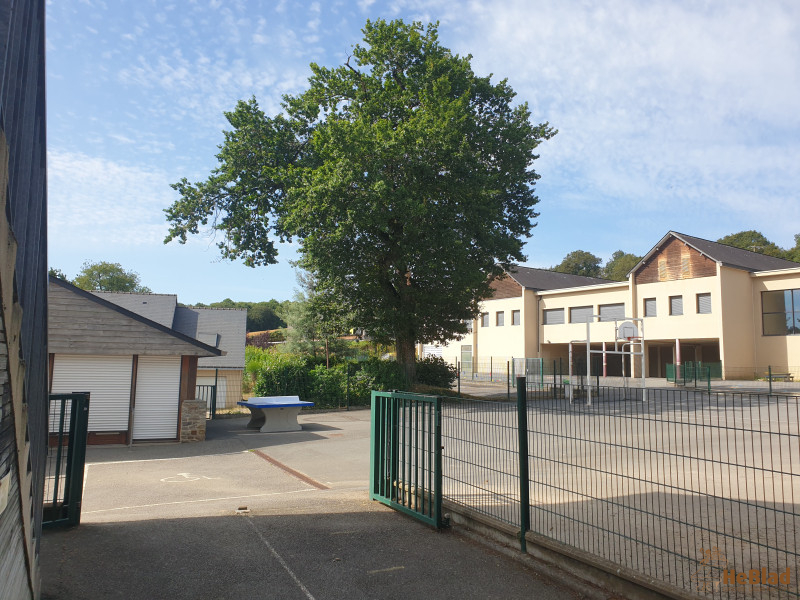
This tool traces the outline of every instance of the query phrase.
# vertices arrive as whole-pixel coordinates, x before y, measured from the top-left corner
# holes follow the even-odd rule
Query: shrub
[[[371,378],[372,382],[372,389],[383,391],[394,390],[405,390],[410,389],[402,365],[392,360],[385,360],[372,358],[360,364],[361,370],[365,377]]]
[[[445,361],[440,357],[430,356],[417,361],[416,366],[416,379],[419,384],[443,388],[450,388],[456,380],[457,374],[456,368]]]
[[[247,372],[255,375],[255,384],[253,390],[256,396],[293,395],[306,395],[306,390],[308,383],[308,364],[304,357],[291,354],[266,351],[259,355],[254,356],[252,361],[248,361],[246,366]]]

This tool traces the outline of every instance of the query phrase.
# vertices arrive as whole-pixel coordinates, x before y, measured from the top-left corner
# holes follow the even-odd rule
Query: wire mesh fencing
[[[646,402],[641,388],[598,387],[591,405],[579,397],[572,401],[541,394],[534,385],[525,398],[530,498],[520,494],[519,422],[514,403],[465,400],[444,403],[442,415],[444,498],[515,527],[521,526],[519,505],[529,503],[530,531],[595,559],[597,565],[646,580],[655,580],[664,589],[716,598],[798,598],[797,570],[800,563],[800,398],[795,396],[648,388]]]

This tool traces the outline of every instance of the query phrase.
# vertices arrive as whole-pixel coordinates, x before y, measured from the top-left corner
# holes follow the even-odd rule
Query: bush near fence
[[[246,351],[245,388],[250,389],[255,396],[299,395],[302,400],[315,402],[316,407],[337,407],[369,404],[371,390],[409,390],[410,386],[402,366],[393,360],[373,358],[357,361],[345,361],[334,364],[328,368],[311,357],[302,355],[248,347]],[[456,371],[439,358],[426,358],[417,362],[417,382],[424,385],[446,388],[451,386],[456,377]]]

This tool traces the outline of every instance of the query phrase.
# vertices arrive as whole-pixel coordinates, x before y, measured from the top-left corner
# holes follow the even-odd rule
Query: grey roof
[[[198,359],[198,368],[215,368],[244,369],[245,363],[246,326],[247,313],[245,309],[194,308],[177,306],[174,315],[173,328],[189,336],[227,352],[224,356]]]
[[[609,280],[557,272],[544,269],[517,266],[508,272],[508,273],[515,281],[525,288],[539,291],[577,287],[610,283],[614,283]]]
[[[711,259],[725,266],[753,272],[796,268],[800,267],[800,263],[765,255],[731,246],[676,232],[670,231],[645,255],[632,271],[636,270],[661,248],[668,238],[675,237]]]
[[[221,350],[139,314],[115,303],[98,294],[83,290],[64,280],[48,275],[49,291],[48,296],[51,307],[48,317],[48,328],[60,317],[64,324],[56,327],[56,335],[66,335],[67,339],[62,341],[66,347],[62,352],[67,353],[80,354],[74,350],[82,345],[71,336],[77,332],[84,338],[84,347],[88,343],[90,350],[94,353],[99,353],[98,346],[101,342],[94,342],[98,330],[87,329],[81,319],[91,320],[101,327],[107,325],[107,321],[102,320],[97,310],[88,312],[74,309],[74,306],[64,307],[63,303],[53,302],[54,288],[60,288],[73,295],[68,297],[81,298],[131,320],[147,327],[147,331],[155,330],[161,334],[167,334],[170,341],[175,340],[179,342],[177,348],[173,342],[170,348],[181,354],[210,356],[222,354]],[[68,330],[76,324],[77,328],[72,333]],[[160,355],[165,352],[153,351],[152,355]],[[129,345],[128,352],[136,353]],[[68,301],[70,305],[75,304]]]
[[[173,327],[174,314],[177,304],[177,296],[173,294],[149,294],[118,292],[91,291],[91,293],[103,299],[169,328]]]

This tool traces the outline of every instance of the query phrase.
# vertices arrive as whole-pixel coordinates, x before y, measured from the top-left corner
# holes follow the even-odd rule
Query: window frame
[[[762,335],[771,337],[778,336],[785,336],[800,335],[800,301],[800,288],[790,288],[792,289],[772,290],[766,290],[761,292],[762,334]],[[787,294],[791,302],[791,309],[787,310],[784,302],[784,311],[765,311],[764,295],[769,294],[774,294],[777,293]],[[776,333],[768,333],[766,328],[767,316],[773,316],[775,315],[783,315],[783,322],[785,326],[782,332]],[[791,315],[791,327],[789,324],[789,315]]]
[[[565,310],[563,307],[561,308],[543,309],[542,316],[542,325],[562,325],[566,323],[565,318]],[[560,313],[560,322],[554,323],[548,323],[547,315],[555,315]]]
[[[683,303],[683,295],[676,295],[674,296],[669,296],[669,316],[684,316]],[[679,300],[680,304],[680,309],[679,307],[680,312],[675,312],[673,305],[673,300]]]
[[[518,309],[510,311],[512,312],[511,322],[511,326],[517,326],[521,325],[521,310]]]
[[[649,298],[643,298],[643,318],[652,318],[658,316],[658,312],[657,307],[658,305],[656,296]],[[653,305],[653,313],[649,315],[647,309],[648,305],[648,301],[652,301]]]
[[[496,311],[495,316],[495,325],[496,327],[500,327],[504,326],[504,323],[505,311]]]
[[[584,324],[588,322],[593,322],[594,309],[594,305],[580,305],[582,306],[569,307],[569,324]],[[573,311],[579,310],[583,310],[585,309],[589,309],[588,319],[584,320],[573,320]]]
[[[712,309],[713,309],[711,301],[711,292],[705,293],[696,293],[696,314],[712,314]],[[701,311],[700,300],[701,302],[701,298],[708,298],[708,311]]]
[[[486,327],[488,328],[490,326],[489,321],[489,313],[487,312],[482,312],[481,315],[481,328]]]

